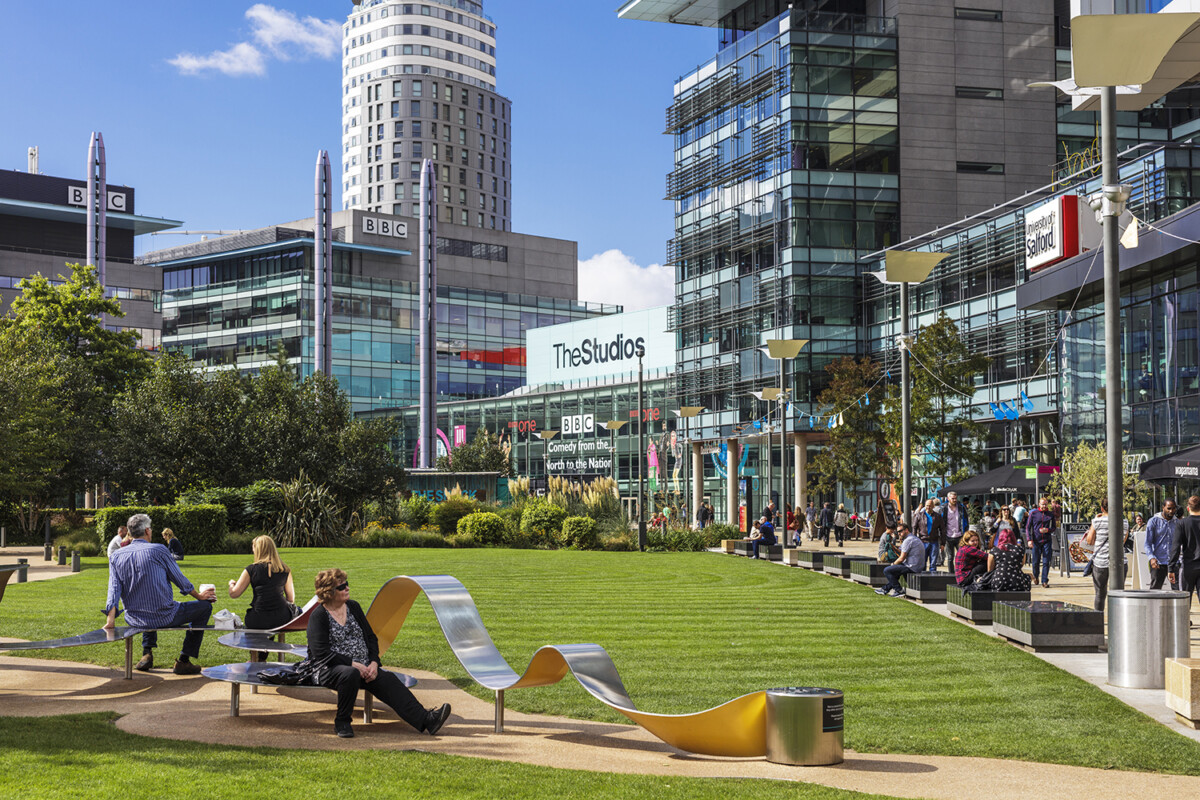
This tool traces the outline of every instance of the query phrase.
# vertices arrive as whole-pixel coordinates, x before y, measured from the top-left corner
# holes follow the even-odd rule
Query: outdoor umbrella
[[[1158,484],[1196,478],[1200,477],[1200,446],[1193,446],[1146,462],[1141,465],[1139,472],[1141,479],[1145,481]]]
[[[1036,478],[1030,477],[1026,470],[1035,468],[1033,460],[1021,460],[1011,464],[1002,466],[952,485],[946,486],[938,490],[937,494],[943,496],[952,491],[968,496],[1010,493],[1017,494],[1034,494],[1039,487]]]

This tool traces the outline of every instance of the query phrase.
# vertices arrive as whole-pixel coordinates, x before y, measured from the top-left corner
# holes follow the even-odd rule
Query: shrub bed
[[[467,535],[473,539],[473,543],[485,546],[493,546],[505,544],[507,537],[505,521],[499,514],[491,512],[474,512],[459,519],[457,526],[457,535]]]
[[[156,534],[165,528],[172,528],[188,553],[205,554],[225,552],[224,547],[227,534],[227,513],[224,506],[213,504],[198,505],[150,506],[112,506],[95,511],[95,530],[101,549],[106,551],[108,542],[133,514],[147,513],[152,521],[152,529]]]
[[[596,521],[588,516],[574,516],[564,519],[558,540],[561,545],[565,547],[582,550],[597,550],[601,548]]]

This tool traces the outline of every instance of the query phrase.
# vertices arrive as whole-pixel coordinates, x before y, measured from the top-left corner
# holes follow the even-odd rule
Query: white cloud
[[[218,51],[202,56],[186,53],[182,53],[168,62],[178,68],[182,74],[193,75],[212,70],[220,72],[228,76],[235,77],[250,75],[263,75],[265,71],[265,60],[263,55],[257,48],[247,43],[240,43],[224,51]]]
[[[641,267],[619,249],[611,249],[578,263],[578,298],[583,301],[624,305],[626,312],[671,304],[674,300],[674,273],[671,267],[657,264]]]
[[[251,25],[251,36],[254,42],[239,42],[228,49],[203,55],[183,53],[168,61],[186,75],[193,75],[214,70],[230,77],[265,74],[268,58],[284,61],[314,57],[329,60],[339,54],[341,38],[341,24],[334,20],[321,20],[312,16],[301,19],[291,12],[259,3],[250,7],[245,14]]]

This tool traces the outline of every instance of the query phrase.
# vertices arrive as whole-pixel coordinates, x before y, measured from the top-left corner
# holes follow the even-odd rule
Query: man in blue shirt
[[[900,576],[911,573],[920,572],[924,565],[926,556],[925,545],[918,536],[914,534],[907,524],[900,522],[897,527],[902,540],[900,547],[900,554],[894,563],[884,568],[884,574],[887,580],[887,585],[875,590],[877,594],[886,595],[894,597],[904,597],[904,591],[899,582]]]
[[[769,548],[777,543],[774,526],[770,520],[764,515],[760,520],[759,528],[760,534],[760,538],[752,540],[751,548],[753,558],[759,559],[758,550],[760,544],[768,546],[766,558],[770,561],[770,553]]]
[[[1161,589],[1168,574],[1170,566],[1169,562],[1170,550],[1176,526],[1176,502],[1169,499],[1164,502],[1162,511],[1151,518],[1147,526],[1144,548],[1144,553],[1148,556],[1151,581],[1149,588],[1155,590]],[[1171,581],[1171,589],[1176,590],[1177,582]]]
[[[1025,526],[1026,540],[1032,543],[1032,586],[1039,586],[1039,563],[1041,567],[1040,584],[1044,587],[1049,588],[1048,578],[1053,549],[1053,543],[1058,529],[1055,517],[1050,508],[1049,498],[1044,496],[1040,499],[1038,508],[1027,515]]]
[[[114,628],[117,611],[123,600],[125,607],[125,620],[130,626],[144,628],[163,628],[207,625],[216,593],[212,588],[201,594],[181,572],[166,546],[152,543],[151,519],[145,514],[134,514],[126,524],[133,542],[115,552],[110,562],[110,578],[106,606],[107,620],[104,628]],[[172,670],[176,675],[197,675],[202,668],[190,660],[198,657],[204,631],[192,630],[185,635],[182,651]],[[157,630],[143,632],[143,657],[134,668],[148,672],[153,666],[153,649],[157,644]],[[180,603],[173,600],[171,584],[175,584],[181,592],[195,598],[199,602]]]

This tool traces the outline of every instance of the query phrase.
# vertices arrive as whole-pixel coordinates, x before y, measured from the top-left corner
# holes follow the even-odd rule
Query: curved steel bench
[[[503,731],[504,692],[512,689],[551,685],[563,679],[569,671],[590,695],[676,748],[693,753],[734,757],[753,757],[766,755],[766,692],[754,692],[702,712],[680,715],[655,714],[638,710],[631,700],[608,653],[598,644],[545,645],[536,652],[523,674],[518,675],[498,652],[469,593],[458,580],[450,576],[401,576],[390,579],[379,590],[366,615],[378,639],[381,654],[392,645],[418,595],[424,591],[453,654],[475,682],[496,693],[495,731]]]

